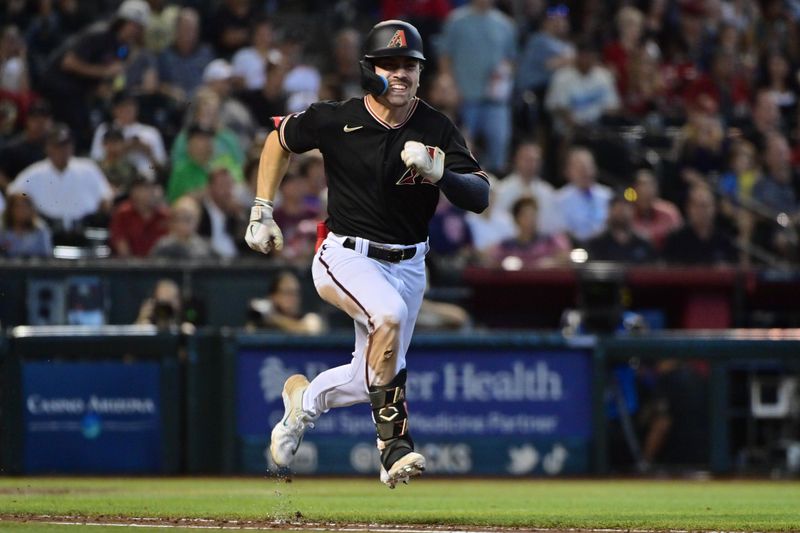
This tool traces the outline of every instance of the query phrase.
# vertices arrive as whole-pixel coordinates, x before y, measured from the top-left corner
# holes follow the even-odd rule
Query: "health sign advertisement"
[[[591,437],[591,353],[588,349],[563,349],[489,350],[415,350],[409,355],[407,396],[410,428],[418,450],[428,459],[428,473],[484,475],[550,475],[587,473],[589,466],[589,445]],[[281,395],[283,383],[290,374],[302,373],[311,378],[323,371],[346,362],[348,356],[340,351],[288,349],[241,349],[237,359],[237,434],[239,439],[242,471],[260,473],[271,467],[266,449],[271,427],[282,418],[284,411]],[[322,416],[306,434],[292,469],[298,473],[340,474],[377,473],[379,467],[375,431],[368,403],[332,410]]]

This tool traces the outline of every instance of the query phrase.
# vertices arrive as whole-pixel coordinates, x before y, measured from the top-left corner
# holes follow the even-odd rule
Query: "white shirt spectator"
[[[288,72],[283,83],[284,91],[288,94],[287,105],[287,112],[290,113],[303,111],[310,105],[319,100],[319,93],[321,86],[321,76],[319,72],[316,68],[305,65],[298,65]]]
[[[564,220],[561,212],[556,202],[556,192],[552,185],[538,177],[528,182],[524,180],[516,173],[512,173],[498,183],[495,193],[494,209],[503,211],[510,214],[514,203],[521,198],[526,196],[535,198],[538,206],[538,229],[541,233],[549,235],[564,231]]]
[[[243,78],[246,89],[258,89],[262,88],[266,81],[266,59],[253,47],[246,47],[236,52],[232,59],[232,67],[234,76]]]
[[[614,79],[610,71],[604,67],[595,65],[585,75],[573,66],[568,66],[558,69],[554,75],[548,90],[545,102],[546,108],[552,112],[558,109],[568,109],[575,121],[581,125],[596,123],[604,113],[618,108],[620,103]]]
[[[557,191],[556,195],[558,207],[563,214],[567,231],[578,240],[583,241],[595,236],[604,230],[608,212],[608,205],[612,195],[612,190],[604,185],[595,183],[588,189],[581,189],[571,184],[566,185]]]
[[[65,227],[69,228],[77,221],[99,210],[103,201],[112,201],[113,191],[105,176],[95,162],[87,158],[72,157],[62,172],[57,169],[48,158],[31,165],[21,172],[8,187],[8,193],[24,193],[30,197],[38,213],[50,219],[62,221]]]
[[[124,138],[128,140],[138,137],[143,144],[149,147],[154,159],[161,167],[167,163],[167,155],[162,136],[155,127],[138,122],[121,127]],[[156,177],[149,158],[142,151],[133,151],[128,154],[128,159],[142,175],[152,180]],[[105,158],[105,149],[103,143],[103,137],[111,125],[106,121],[96,128],[91,147],[90,156],[96,161],[100,161]]]
[[[467,212],[465,217],[472,234],[473,244],[478,251],[487,251],[504,240],[513,237],[516,233],[516,231],[512,217],[504,210],[489,207],[493,210],[488,217],[471,212]]]

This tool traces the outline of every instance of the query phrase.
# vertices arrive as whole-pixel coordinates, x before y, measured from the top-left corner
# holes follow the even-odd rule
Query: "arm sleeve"
[[[455,206],[475,212],[481,212],[488,206],[489,186],[488,178],[476,160],[467,147],[464,138],[452,123],[448,122],[447,133],[443,143],[443,149],[445,153],[445,170],[442,178],[438,183],[440,189]]]
[[[438,184],[441,190],[454,205],[463,209],[478,213],[482,212],[488,206],[489,196],[489,184],[484,177],[476,174],[462,174],[446,169],[441,179]]]
[[[278,127],[279,141],[282,147],[286,150],[293,153],[302,153],[314,149],[320,148],[320,131],[323,126],[324,103],[315,103],[308,107],[305,111],[288,115],[282,119]]]

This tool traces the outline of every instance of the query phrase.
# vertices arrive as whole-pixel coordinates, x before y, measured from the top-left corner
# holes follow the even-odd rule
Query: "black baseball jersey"
[[[476,173],[486,178],[477,162],[467,148],[463,137],[448,118],[419,99],[413,99],[408,117],[403,123],[392,126],[380,119],[371,109],[367,98],[355,98],[342,102],[319,102],[311,105],[306,111],[285,117],[278,128],[281,145],[290,152],[299,153],[318,148],[323,155],[328,183],[328,226],[333,233],[361,237],[380,243],[409,244],[425,241],[428,235],[428,225],[439,200],[439,188],[405,166],[400,156],[406,141],[417,141],[429,147],[440,147],[445,153],[445,168],[458,173]]]

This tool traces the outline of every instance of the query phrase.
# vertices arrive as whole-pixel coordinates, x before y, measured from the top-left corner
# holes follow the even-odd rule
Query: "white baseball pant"
[[[406,366],[406,356],[426,287],[425,256],[428,250],[427,242],[417,243],[414,257],[395,263],[377,260],[367,257],[369,240],[355,238],[355,250],[343,246],[346,237],[330,233],[317,251],[312,264],[312,275],[318,293],[324,300],[341,309],[354,319],[355,331],[355,349],[350,363],[324,371],[312,380],[303,398],[303,410],[313,416],[318,416],[330,409],[368,402],[368,385],[387,385],[397,373]],[[407,247],[399,245],[380,245],[387,247]]]

